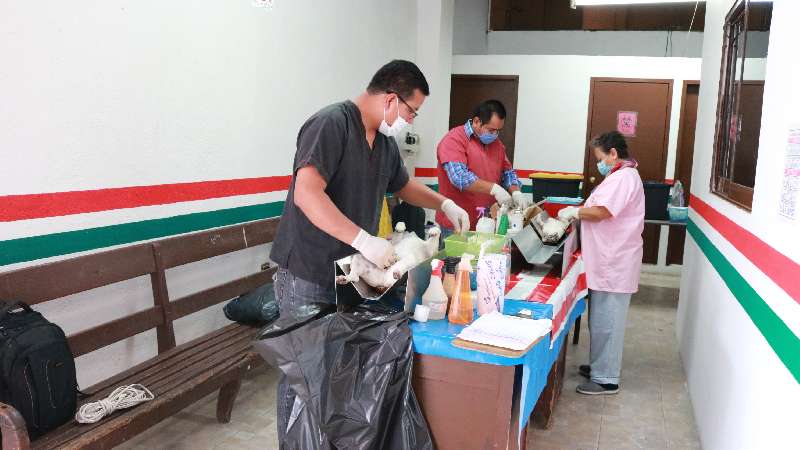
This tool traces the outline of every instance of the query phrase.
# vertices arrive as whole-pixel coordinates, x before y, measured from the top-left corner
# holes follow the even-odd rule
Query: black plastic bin
[[[645,197],[645,219],[650,220],[669,220],[668,211],[668,204],[670,188],[669,184],[663,182],[643,181]]]
[[[534,202],[538,202],[547,197],[569,197],[571,198],[580,197],[580,186],[582,179],[569,174],[565,174],[564,178],[548,177],[540,177],[533,173],[530,177],[532,181],[532,194]]]

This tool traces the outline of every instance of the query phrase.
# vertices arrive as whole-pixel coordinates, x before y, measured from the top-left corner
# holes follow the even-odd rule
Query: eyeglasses
[[[387,93],[391,94],[395,94],[401,103],[402,102],[410,111],[411,119],[415,119],[419,114],[417,110],[412,107],[396,92],[392,91],[387,91]]]

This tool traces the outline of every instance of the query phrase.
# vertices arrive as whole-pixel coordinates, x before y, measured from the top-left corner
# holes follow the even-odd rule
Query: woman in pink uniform
[[[618,393],[626,318],[632,294],[638,290],[643,251],[642,233],[644,226],[645,201],[642,181],[638,172],[636,161],[630,158],[626,141],[620,133],[613,131],[595,138],[590,144],[598,161],[598,169],[605,179],[592,193],[582,208],[568,207],[558,214],[561,220],[581,219],[581,244],[590,296],[590,365],[580,366],[580,373],[590,379],[576,388],[579,393],[590,395],[613,394]]]

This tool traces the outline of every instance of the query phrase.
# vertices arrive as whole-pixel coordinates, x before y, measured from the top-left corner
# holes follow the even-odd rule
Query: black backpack
[[[74,359],[63,330],[46,319],[23,302],[0,302],[0,402],[11,405],[20,412],[24,419],[31,437],[36,437],[71,420],[77,408],[77,383]],[[22,310],[14,312],[18,307]]]

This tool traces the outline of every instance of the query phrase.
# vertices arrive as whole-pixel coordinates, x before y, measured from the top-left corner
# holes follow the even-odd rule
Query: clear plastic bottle
[[[484,207],[477,207],[476,210],[478,211],[479,217],[475,228],[476,232],[481,233],[486,233],[491,234],[495,232],[495,224],[494,220],[486,216],[485,209]]]
[[[431,262],[432,271],[431,278],[429,285],[422,297],[422,304],[430,308],[428,320],[443,320],[446,314],[448,305],[448,297],[445,292],[442,280],[442,261],[434,258]]]
[[[523,213],[521,209],[517,208],[509,213],[509,225],[508,234],[515,234],[522,230],[524,219]]]
[[[456,285],[454,293],[450,303],[448,319],[450,323],[466,325],[471,323],[474,318],[472,291],[470,285],[470,275],[472,271],[471,261],[474,257],[473,255],[464,253],[458,266],[458,273],[456,277]]]

